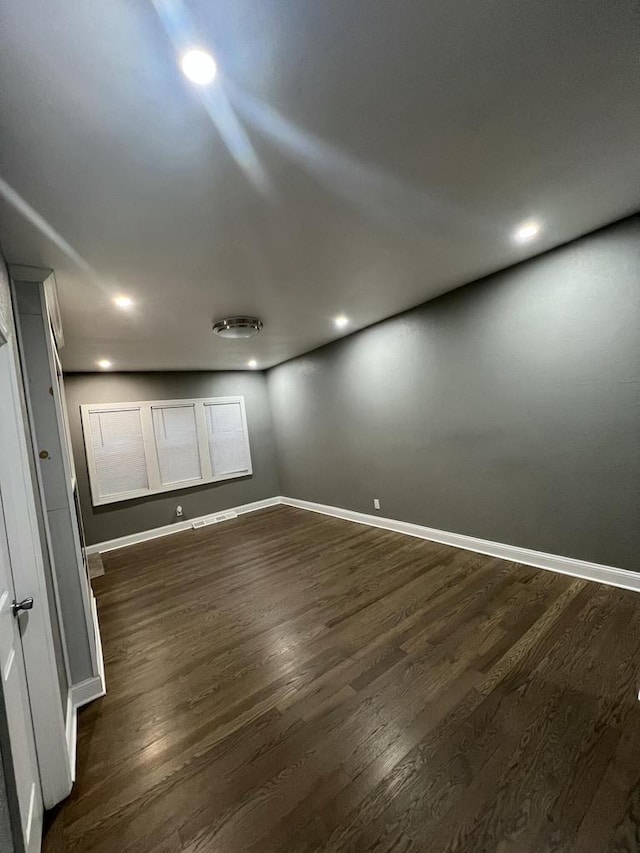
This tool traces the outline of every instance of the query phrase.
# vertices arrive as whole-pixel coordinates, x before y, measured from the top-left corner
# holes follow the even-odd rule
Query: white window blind
[[[100,496],[105,498],[124,493],[145,490],[149,487],[140,412],[139,407],[90,412],[90,427],[95,473],[95,486]]]
[[[197,429],[194,404],[178,406],[152,406],[154,435],[156,444],[161,484],[168,485],[202,479]]]
[[[243,396],[172,401],[159,401],[101,405],[81,405],[81,411],[93,504],[98,505],[251,474],[252,468],[246,416]]]
[[[227,474],[246,471],[248,464],[248,447],[246,439],[246,434],[243,424],[243,413],[239,402],[209,403],[205,404],[208,441],[213,471],[217,474]]]

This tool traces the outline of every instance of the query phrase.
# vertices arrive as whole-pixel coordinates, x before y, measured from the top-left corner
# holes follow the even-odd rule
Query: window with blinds
[[[160,401],[103,405],[82,405],[81,412],[93,504],[98,505],[251,474],[252,470],[244,397],[225,397],[175,401]]]
[[[161,485],[171,485],[186,482],[190,480],[202,480],[202,473],[194,404],[180,406],[162,405],[152,407],[153,428],[159,467]]]
[[[93,453],[96,486],[103,498],[120,494],[149,489],[141,420],[139,408],[125,408],[98,412],[91,412],[89,417],[91,442]]]
[[[245,440],[245,434],[242,408],[239,402],[227,403],[215,403],[205,403],[208,443],[213,472],[220,475],[237,473],[246,469],[248,461],[248,446]]]

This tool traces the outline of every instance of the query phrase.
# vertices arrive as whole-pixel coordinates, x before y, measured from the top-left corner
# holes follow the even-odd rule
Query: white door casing
[[[25,612],[18,618],[12,613],[15,593],[7,540],[2,495],[0,490],[0,669],[14,775],[20,812],[22,836],[27,853],[39,851],[42,828],[43,806],[24,664],[21,630],[28,630],[29,613]]]

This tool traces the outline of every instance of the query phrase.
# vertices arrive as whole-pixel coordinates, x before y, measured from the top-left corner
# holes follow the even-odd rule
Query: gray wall
[[[277,439],[281,494],[371,513],[374,496],[381,499],[381,515],[449,531],[640,571],[640,219],[636,217],[440,298],[404,314],[272,369],[267,377]]]
[[[240,372],[210,373],[183,372],[179,373],[66,374],[65,384],[73,446],[87,544],[92,544],[177,522],[175,509],[178,504],[182,505],[186,519],[277,495],[279,491],[273,431],[265,375],[259,372]],[[253,468],[253,476],[236,479],[93,508],[91,501],[79,406],[86,403],[111,403],[143,400],[192,398],[243,394],[245,401]]]

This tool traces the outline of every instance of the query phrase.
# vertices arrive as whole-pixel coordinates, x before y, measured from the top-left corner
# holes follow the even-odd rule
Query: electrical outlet
[[[182,517],[183,515],[183,509],[181,505],[178,505],[176,508],[176,516],[178,517]]]
[[[380,501],[378,498],[374,498],[373,502],[374,506],[374,509],[379,510],[380,508]]]

